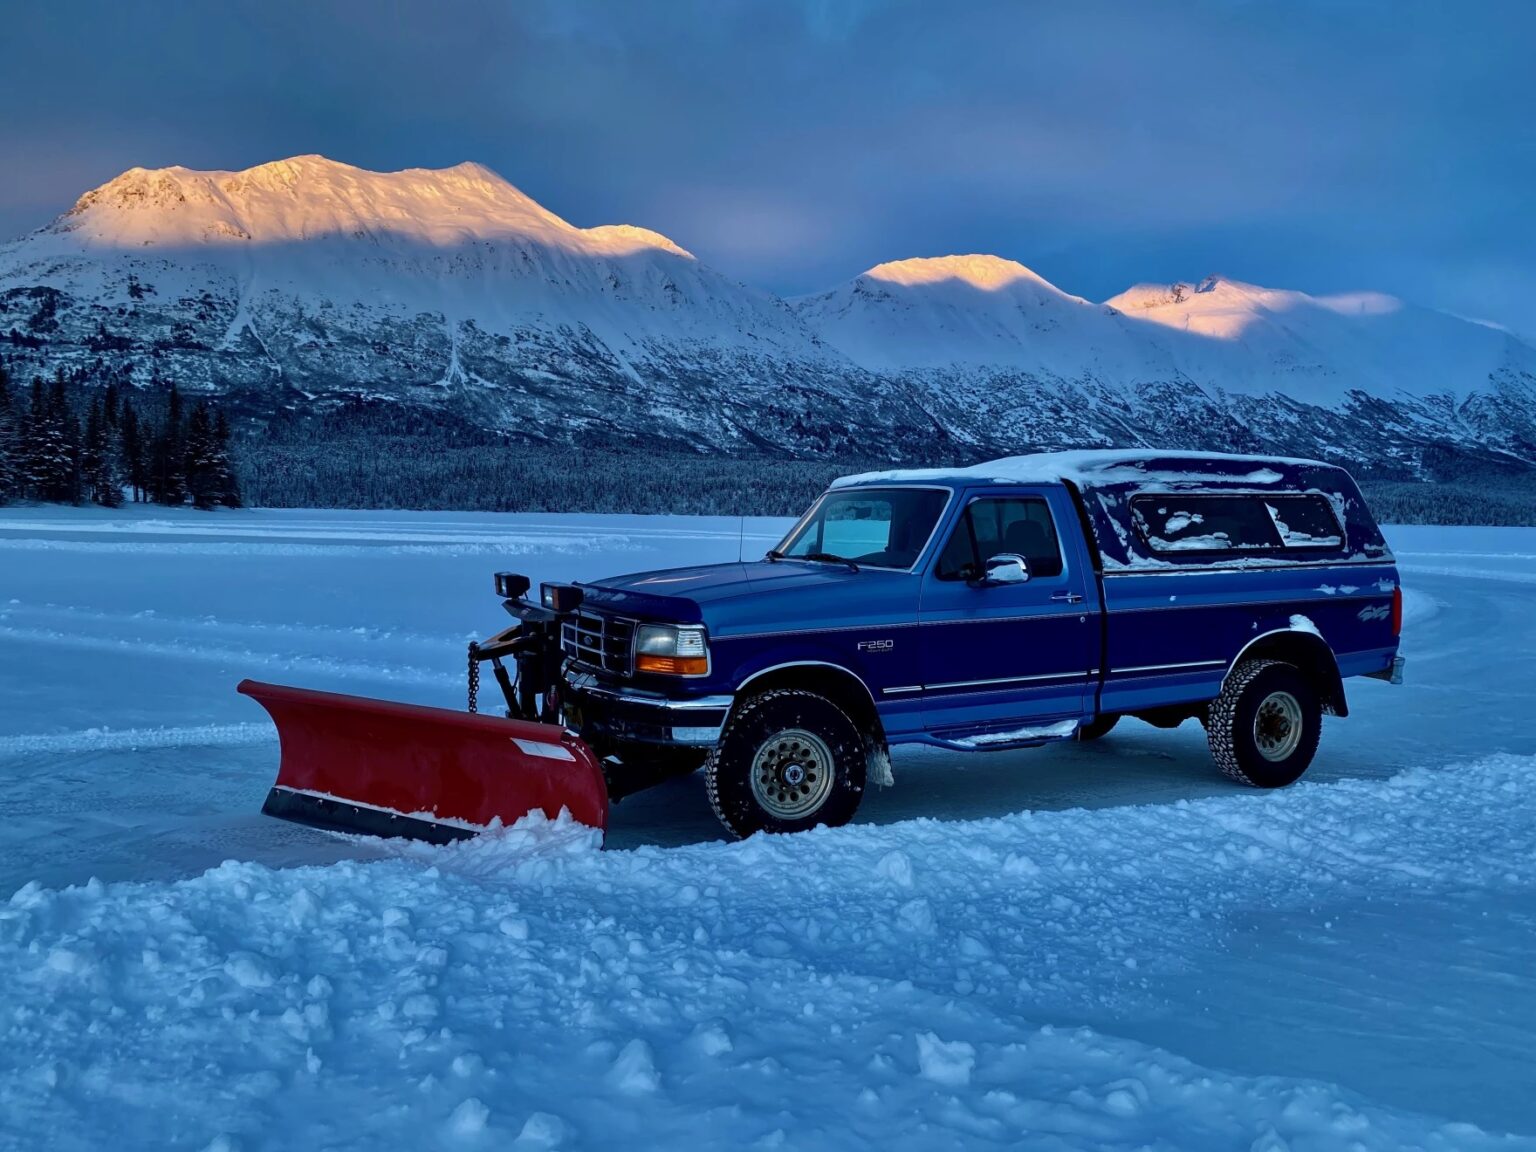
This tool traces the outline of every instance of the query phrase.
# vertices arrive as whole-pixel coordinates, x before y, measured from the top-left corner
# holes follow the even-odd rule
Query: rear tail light
[[[1391,614],[1392,628],[1394,636],[1401,636],[1403,613],[1403,593],[1400,585],[1393,588],[1393,593]]]

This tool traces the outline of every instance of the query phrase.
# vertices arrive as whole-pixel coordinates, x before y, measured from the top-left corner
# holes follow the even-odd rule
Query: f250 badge
[[[894,649],[894,639],[888,639],[859,641],[856,648],[862,652],[885,652]]]

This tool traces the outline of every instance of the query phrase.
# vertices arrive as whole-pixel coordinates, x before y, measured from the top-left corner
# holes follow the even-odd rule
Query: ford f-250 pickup
[[[646,572],[580,585],[544,585],[543,610],[554,612],[562,656],[550,694],[553,712],[605,760],[615,796],[664,771],[703,767],[714,812],[731,832],[790,831],[850,820],[868,783],[890,781],[889,746],[904,742],[989,751],[1102,737],[1127,715],[1164,728],[1199,719],[1218,769],[1240,783],[1267,788],[1290,784],[1308,768],[1319,744],[1321,714],[1348,715],[1344,679],[1361,675],[1400,683],[1401,589],[1393,557],[1349,474],[1321,462],[1208,454],[1076,452],[1017,457],[961,469],[913,470],[850,476],[835,482],[762,560]]]

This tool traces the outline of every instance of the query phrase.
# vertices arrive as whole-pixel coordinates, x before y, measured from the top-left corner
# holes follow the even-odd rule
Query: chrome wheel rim
[[[779,820],[796,820],[812,814],[824,804],[831,790],[833,775],[833,756],[826,742],[813,733],[798,728],[775,733],[758,748],[751,769],[751,787],[754,798],[763,810]]]
[[[1260,704],[1255,714],[1253,730],[1255,744],[1262,757],[1272,762],[1285,760],[1295,751],[1301,740],[1303,724],[1301,707],[1296,698],[1288,692],[1278,691],[1269,694]]]

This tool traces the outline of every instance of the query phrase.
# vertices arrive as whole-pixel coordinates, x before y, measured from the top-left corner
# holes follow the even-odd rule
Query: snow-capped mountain
[[[1019,264],[988,255],[905,260],[880,265],[831,291],[786,302],[720,275],[663,235],[628,225],[576,228],[480,165],[376,174],[313,156],[232,172],[133,169],[88,194],[49,227],[0,248],[0,345],[21,372],[100,360],[133,365],[140,383],[156,378],[231,395],[255,418],[280,406],[305,411],[355,397],[425,406],[524,436],[581,442],[662,442],[710,451],[781,451],[863,458],[953,457],[983,450],[1117,443],[1302,450],[1410,470],[1428,444],[1498,450],[1536,461],[1536,351],[1506,333],[1380,295],[1316,298],[1214,278],[1198,285],[1140,285],[1101,305],[1067,294]]]
[[[1536,350],[1506,332],[1378,294],[1315,297],[1212,277],[1198,284],[1138,285],[1100,305],[1065,293],[1020,264],[989,255],[903,260],[877,266],[837,289],[790,302],[817,336],[872,372],[919,380],[956,420],[966,411],[986,413],[986,426],[1023,441],[1085,443],[1101,440],[1253,447],[1268,445],[1384,463],[1413,455],[1415,441],[1485,445],[1531,459],[1536,427]]]

